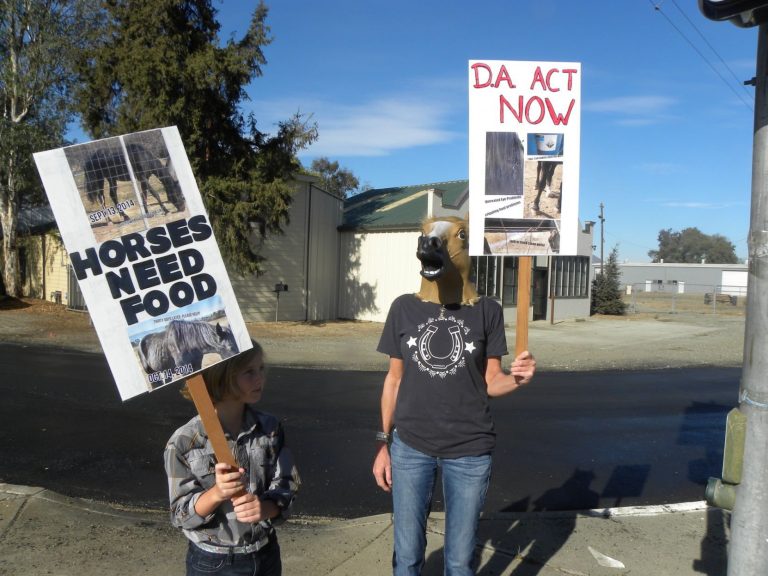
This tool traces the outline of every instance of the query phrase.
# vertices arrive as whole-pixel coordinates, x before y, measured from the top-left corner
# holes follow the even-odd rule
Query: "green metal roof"
[[[455,181],[369,190],[345,200],[343,222],[340,229],[345,230],[400,229],[416,229],[427,215],[428,195],[432,189],[442,194],[442,203],[444,207],[457,208],[465,201],[468,190],[468,179]]]

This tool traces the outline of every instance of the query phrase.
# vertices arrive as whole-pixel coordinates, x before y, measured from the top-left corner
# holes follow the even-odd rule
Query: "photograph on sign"
[[[132,232],[145,230],[160,223],[188,216],[185,199],[160,130],[151,131],[137,133],[64,148],[65,153],[96,240],[100,242]]]
[[[470,252],[474,255],[544,255],[576,253],[578,232],[578,192],[580,65],[571,63],[472,61],[469,68],[469,96]]]
[[[123,400],[184,378],[253,346],[232,288],[192,171],[177,129],[172,127],[139,132],[37,153],[34,157],[81,292]]]
[[[523,143],[516,132],[487,132],[486,137],[485,201],[485,218],[498,218],[520,216],[522,209],[523,186],[524,172],[523,168],[524,160]]]
[[[148,382],[153,389],[178,379],[183,378],[217,362],[228,358],[238,353],[239,349],[231,329],[224,305],[218,295],[183,308],[183,312],[175,311],[166,317],[148,320],[130,327],[128,333],[137,359],[146,373]]]

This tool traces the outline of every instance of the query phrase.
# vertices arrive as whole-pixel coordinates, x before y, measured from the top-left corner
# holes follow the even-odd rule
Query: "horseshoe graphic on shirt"
[[[449,327],[448,331],[451,337],[452,346],[448,354],[441,356],[434,353],[431,348],[431,341],[433,336],[438,332],[439,328],[436,324],[430,324],[418,340],[418,346],[419,354],[424,363],[434,370],[444,370],[449,368],[459,360],[464,349],[460,326],[453,325]]]

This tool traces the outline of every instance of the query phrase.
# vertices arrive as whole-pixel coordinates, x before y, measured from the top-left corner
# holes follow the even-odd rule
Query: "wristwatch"
[[[378,431],[377,433],[376,431],[376,441],[381,442],[388,444],[389,444],[391,438],[390,434],[382,431]]]

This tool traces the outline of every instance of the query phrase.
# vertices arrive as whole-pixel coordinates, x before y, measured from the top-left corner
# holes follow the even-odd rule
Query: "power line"
[[[738,92],[733,86],[701,51],[669,17],[661,8],[661,4],[654,3],[654,0],[648,0],[653,7],[655,11],[662,15],[665,19],[691,47],[710,67],[715,73],[736,96],[753,112],[753,104],[745,99],[742,93]]]
[[[697,33],[701,39],[705,42],[710,49],[718,58],[723,65],[730,73],[737,85],[741,86],[745,94],[751,99],[753,94],[745,87],[743,82],[739,79],[730,67],[719,53],[690,18],[688,16],[680,7],[676,0],[671,0],[672,2],[680,13]]]

